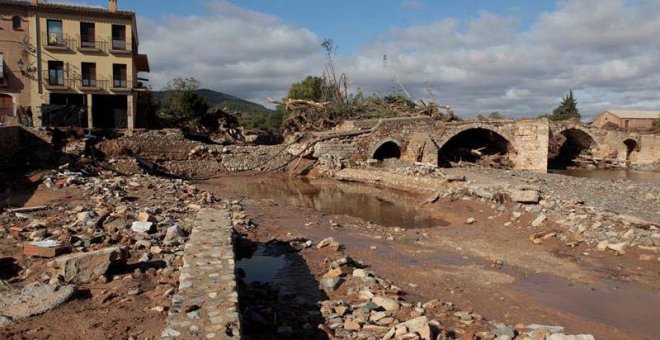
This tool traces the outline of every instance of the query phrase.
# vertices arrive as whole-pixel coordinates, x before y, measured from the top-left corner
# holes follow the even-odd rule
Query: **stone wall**
[[[167,327],[162,334],[162,339],[240,339],[241,325],[238,309],[238,295],[235,270],[235,254],[233,246],[233,234],[231,221],[228,210],[202,209],[198,214],[190,239],[184,250],[184,262],[179,281],[179,291],[172,298],[172,303],[167,320]]]

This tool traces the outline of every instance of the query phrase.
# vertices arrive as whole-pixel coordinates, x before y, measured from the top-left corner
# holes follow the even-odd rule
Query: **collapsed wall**
[[[290,155],[283,151],[284,146],[267,146],[263,145],[251,146],[222,145],[205,140],[194,140],[185,136],[178,130],[153,130],[149,131],[136,132],[133,136],[99,141],[96,145],[97,157],[108,162],[118,170],[127,173],[138,173],[144,170],[144,166],[154,166],[167,173],[188,176],[211,176],[223,173],[243,171],[282,171],[290,161]]]

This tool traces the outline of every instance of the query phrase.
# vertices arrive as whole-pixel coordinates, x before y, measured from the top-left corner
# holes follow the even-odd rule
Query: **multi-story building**
[[[25,8],[9,6],[5,6],[0,2],[0,122],[6,122],[9,120],[15,120],[18,107],[22,105],[29,105],[30,101],[30,90],[32,78],[29,73],[24,72],[31,54],[34,50],[30,48],[29,35],[29,31],[30,27],[28,19],[28,13]]]
[[[148,56],[138,53],[138,37],[135,13],[117,10],[117,0],[109,0],[108,9],[57,4],[8,0],[0,0],[0,6],[7,12],[14,11],[25,23],[24,15],[27,20],[24,33],[28,54],[21,72],[27,74],[30,80],[24,89],[25,102],[19,97],[18,105],[31,107],[36,125],[57,123],[92,128],[124,128],[133,129],[136,116],[136,103],[138,94],[145,89],[138,77],[138,72],[149,72]],[[76,118],[66,120],[56,119],[57,112],[51,109],[57,105],[80,108]]]

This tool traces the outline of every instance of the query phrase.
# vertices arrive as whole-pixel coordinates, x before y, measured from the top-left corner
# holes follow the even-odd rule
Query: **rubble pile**
[[[80,172],[63,170],[45,174],[38,190],[42,194],[64,190],[75,192],[75,196],[55,201],[48,205],[15,209],[7,209],[0,213],[0,244],[4,256],[12,255],[20,269],[10,276],[1,278],[3,294],[0,322],[4,326],[25,317],[45,312],[66,301],[77,290],[99,285],[109,288],[94,292],[92,299],[101,305],[124,302],[132,296],[147,295],[154,313],[165,313],[169,304],[169,298],[176,290],[182,253],[192,227],[194,214],[204,207],[221,202],[211,194],[198,190],[195,186],[178,179],[167,179],[143,175],[135,175],[128,177],[117,176],[110,172],[102,172],[96,177],[85,176]],[[53,295],[52,303],[48,303],[47,294]]]

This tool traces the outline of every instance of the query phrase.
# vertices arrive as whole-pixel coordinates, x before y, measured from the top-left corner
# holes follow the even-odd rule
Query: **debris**
[[[96,280],[107,272],[109,266],[113,263],[119,263],[125,260],[124,250],[119,247],[112,247],[86,253],[78,253],[62,256],[48,263],[48,266],[54,275],[60,275],[66,283],[78,283],[82,284],[92,282]]]
[[[75,287],[72,285],[67,285],[55,286],[36,282],[26,286],[20,290],[4,291],[0,296],[0,327],[4,327],[13,322],[32,316],[44,313],[56,308],[60,305],[68,300],[75,293]]]
[[[24,244],[23,249],[23,253],[28,256],[37,257],[41,257],[50,258],[58,256],[67,252],[70,249],[67,247],[62,245],[61,242],[54,240],[45,240],[41,241],[35,241]]]

